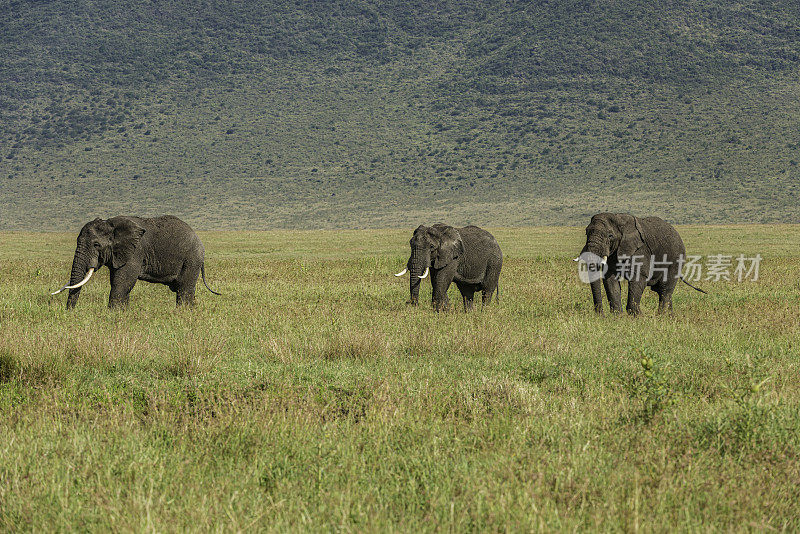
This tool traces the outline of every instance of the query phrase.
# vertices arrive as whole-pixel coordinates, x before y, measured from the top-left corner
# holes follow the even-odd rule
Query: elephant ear
[[[145,228],[129,217],[124,217],[120,216],[107,220],[113,226],[112,249],[112,266],[116,269],[121,267],[129,261],[140,241],[141,237],[145,232]]]
[[[454,227],[437,224],[432,228],[438,235],[438,246],[435,252],[433,264],[434,269],[441,269],[456,259],[464,254],[463,242],[459,233]]]
[[[622,234],[619,246],[617,252],[617,256],[633,256],[638,249],[645,243],[642,228],[637,218],[626,214],[617,216],[617,225]]]

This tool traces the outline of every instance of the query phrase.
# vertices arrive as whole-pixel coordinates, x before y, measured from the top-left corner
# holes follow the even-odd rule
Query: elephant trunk
[[[608,257],[610,254],[610,245],[608,241],[596,235],[589,235],[586,243],[581,253],[589,252],[600,257]]]
[[[413,306],[418,304],[419,293],[423,271],[429,266],[430,261],[429,256],[429,252],[426,247],[414,247],[412,251],[411,257],[409,261],[410,287],[410,302]]]
[[[78,284],[85,279],[86,275],[90,268],[95,267],[89,264],[92,263],[92,257],[85,247],[77,247],[73,260],[73,262],[68,286],[73,286]],[[67,309],[73,309],[80,295],[81,287],[77,287],[69,290],[67,302]]]
[[[602,314],[603,312],[602,289],[602,282],[599,280],[595,280],[591,282],[591,289],[593,301],[594,308],[595,312]]]

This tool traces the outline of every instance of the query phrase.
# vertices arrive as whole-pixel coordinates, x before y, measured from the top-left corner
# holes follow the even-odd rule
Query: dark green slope
[[[659,214],[677,222],[774,222],[798,220],[800,184],[800,11],[789,2],[400,2],[354,2],[167,2],[51,1],[0,3],[0,229],[72,229],[96,215],[173,213],[202,228],[346,227],[407,226],[438,220],[489,225],[581,224],[596,210],[616,210]]]

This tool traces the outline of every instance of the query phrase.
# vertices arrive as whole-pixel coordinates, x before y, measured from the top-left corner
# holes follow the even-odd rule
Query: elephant
[[[189,225],[174,216],[167,215],[153,218],[144,218],[129,216],[118,216],[105,220],[98,218],[84,225],[79,234],[68,284],[52,294],[57,294],[68,289],[67,309],[73,309],[79,297],[81,287],[87,283],[94,272],[104,265],[109,268],[111,289],[108,304],[110,308],[123,307],[128,304],[129,294],[137,280],[167,285],[176,295],[176,305],[193,305],[198,274],[202,275],[204,286],[213,293],[219,295],[209,287],[205,280],[204,257],[204,248],[199,238]]]
[[[411,252],[406,268],[394,276],[403,276],[406,272],[410,272],[410,305],[417,305],[421,280],[430,275],[433,290],[432,297],[432,305],[437,311],[449,309],[449,301],[447,292],[451,282],[455,282],[461,294],[465,312],[473,309],[473,298],[476,291],[482,291],[482,306],[489,304],[493,293],[497,290],[499,295],[498,283],[502,264],[502,252],[495,238],[488,232],[476,226],[469,226],[458,228],[438,223],[428,227],[421,225],[416,229],[410,242]]]
[[[646,286],[659,295],[658,313],[672,312],[672,295],[679,279],[697,291],[706,292],[693,286],[683,279],[680,273],[686,255],[684,243],[674,227],[659,217],[636,217],[630,214],[610,213],[600,213],[593,216],[586,230],[586,243],[576,261],[586,258],[583,254],[590,253],[603,267],[603,276],[591,281],[591,289],[595,312],[603,314],[601,282],[605,288],[612,312],[622,312],[620,277],[628,279],[628,295],[625,311],[632,315],[638,315],[640,311],[640,301]]]

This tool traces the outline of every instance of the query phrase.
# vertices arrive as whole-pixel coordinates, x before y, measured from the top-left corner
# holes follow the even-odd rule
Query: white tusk
[[[423,274],[424,275],[419,276],[420,279],[423,279],[427,277],[429,272],[429,267],[428,267]]]
[[[90,268],[85,277],[82,281],[72,286],[66,285],[60,289],[56,291],[51,293],[51,295],[55,295],[65,290],[69,289],[73,289],[80,288],[88,282],[92,275],[95,269],[94,268]]]
[[[602,259],[602,264],[606,264],[607,262],[607,260],[608,256],[604,256]]]
[[[85,277],[82,281],[74,285],[70,286],[65,286],[64,289],[75,289],[81,287],[87,283],[95,270],[94,268],[90,268]]]
[[[408,270],[407,268],[404,268],[402,271],[394,275],[394,276],[399,277],[404,275]]]
[[[578,262],[580,261],[580,257],[575,257],[577,258],[573,259],[574,262]]]

